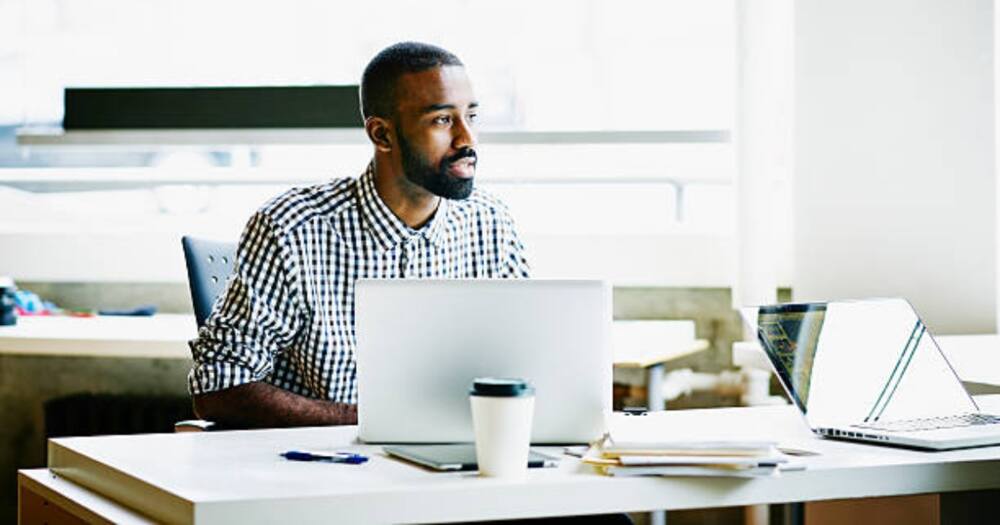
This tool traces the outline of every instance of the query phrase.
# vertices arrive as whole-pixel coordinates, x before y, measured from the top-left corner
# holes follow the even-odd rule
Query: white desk
[[[534,470],[525,482],[498,481],[461,473],[434,473],[384,457],[377,446],[353,445],[355,427],[335,427],[190,434],[171,434],[58,439],[50,442],[49,469],[107,506],[111,499],[160,521],[182,523],[220,523],[437,522],[666,509],[686,509],[1000,488],[1000,447],[932,453],[816,439],[808,432],[792,406],[659,412],[641,416],[614,415],[611,425],[620,432],[638,432],[670,438],[742,437],[752,439],[778,439],[783,444],[822,453],[805,459],[808,469],[772,477],[747,480],[720,478],[613,478],[600,476],[574,458],[564,458],[559,468]],[[282,451],[294,448],[332,448],[356,450],[374,456],[371,462],[361,466],[289,462],[277,456]],[[38,487],[47,475],[45,471],[20,472],[21,488]],[[969,497],[966,492],[944,498]]]
[[[123,395],[186,396],[186,376],[190,368],[191,355],[186,342],[195,335],[195,323],[192,316],[166,314],[150,317],[20,317],[17,325],[0,327],[0,406],[4,407],[4,416],[0,425],[0,488],[0,523],[13,519],[11,511],[15,504],[15,477],[10,475],[21,465],[45,465],[43,414],[45,402],[64,396],[82,393]]]
[[[134,357],[190,359],[190,351],[186,342],[196,336],[196,325],[192,315],[160,314],[148,317],[106,316],[82,317],[44,316],[19,318],[16,326],[0,326],[0,354],[78,356],[101,357]]]

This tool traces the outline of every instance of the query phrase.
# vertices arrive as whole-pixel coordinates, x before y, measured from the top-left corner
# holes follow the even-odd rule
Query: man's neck
[[[397,172],[387,159],[380,162],[377,157],[374,162],[374,184],[378,196],[401,221],[411,228],[418,229],[426,224],[433,216],[439,205],[441,198],[410,182],[401,172]]]

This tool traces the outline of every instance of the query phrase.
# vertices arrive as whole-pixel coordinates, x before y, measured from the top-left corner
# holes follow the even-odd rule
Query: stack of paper
[[[802,468],[800,463],[790,461],[789,457],[779,451],[774,442],[743,442],[727,441],[705,442],[616,442],[606,435],[602,440],[592,445],[584,458],[584,462],[594,465],[605,474],[612,476],[701,476],[752,477],[776,475],[782,470],[792,470]]]

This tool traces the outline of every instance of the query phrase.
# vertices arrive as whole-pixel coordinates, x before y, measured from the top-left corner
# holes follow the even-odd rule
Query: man
[[[340,179],[316,186],[292,189],[264,205],[250,219],[238,245],[234,274],[217,306],[191,345],[194,363],[188,379],[197,415],[229,427],[245,428],[311,425],[356,424],[356,395],[354,286],[358,278],[527,278],[528,266],[510,216],[502,203],[475,188],[477,103],[461,60],[441,48],[417,43],[400,43],[383,50],[366,66],[361,83],[361,101],[366,133],[374,147],[373,159],[360,178]]]

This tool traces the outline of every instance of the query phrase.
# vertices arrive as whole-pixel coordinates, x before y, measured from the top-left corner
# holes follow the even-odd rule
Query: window
[[[0,0],[0,30],[13,37],[0,41],[0,75],[6,95],[0,98],[0,123],[13,127],[55,124],[61,119],[61,92],[65,86],[158,86],[355,84],[367,60],[386,44],[407,39],[435,42],[457,53],[467,64],[482,105],[481,126],[487,132],[597,131],[597,139],[578,144],[565,137],[546,143],[484,143],[480,149],[480,182],[508,202],[534,255],[539,274],[602,277],[624,282],[694,285],[728,285],[732,230],[732,149],[726,139],[693,144],[682,139],[709,130],[724,138],[734,122],[734,0],[617,2],[606,0],[533,2],[452,0],[427,4],[399,1],[372,4],[298,0],[279,3],[248,3],[231,0],[136,3],[125,0]],[[19,149],[8,132],[0,143],[0,237],[45,232],[56,254],[65,235],[98,235],[127,258],[170,251],[181,232],[234,237],[253,208],[289,184],[359,173],[370,155],[368,146],[300,144],[231,148],[210,143],[183,146],[131,147],[122,144]],[[184,279],[179,256],[161,268],[147,260],[148,279]],[[618,143],[629,131],[672,131],[680,133],[653,143]],[[106,264],[80,270],[80,278],[114,278],[125,274]],[[218,169],[247,185],[218,184]],[[136,241],[158,247],[144,251],[126,248]],[[32,278],[59,273],[41,267]],[[254,177],[268,179],[264,185],[252,185]],[[168,184],[173,173],[185,184]],[[27,167],[48,169],[25,173]]]

